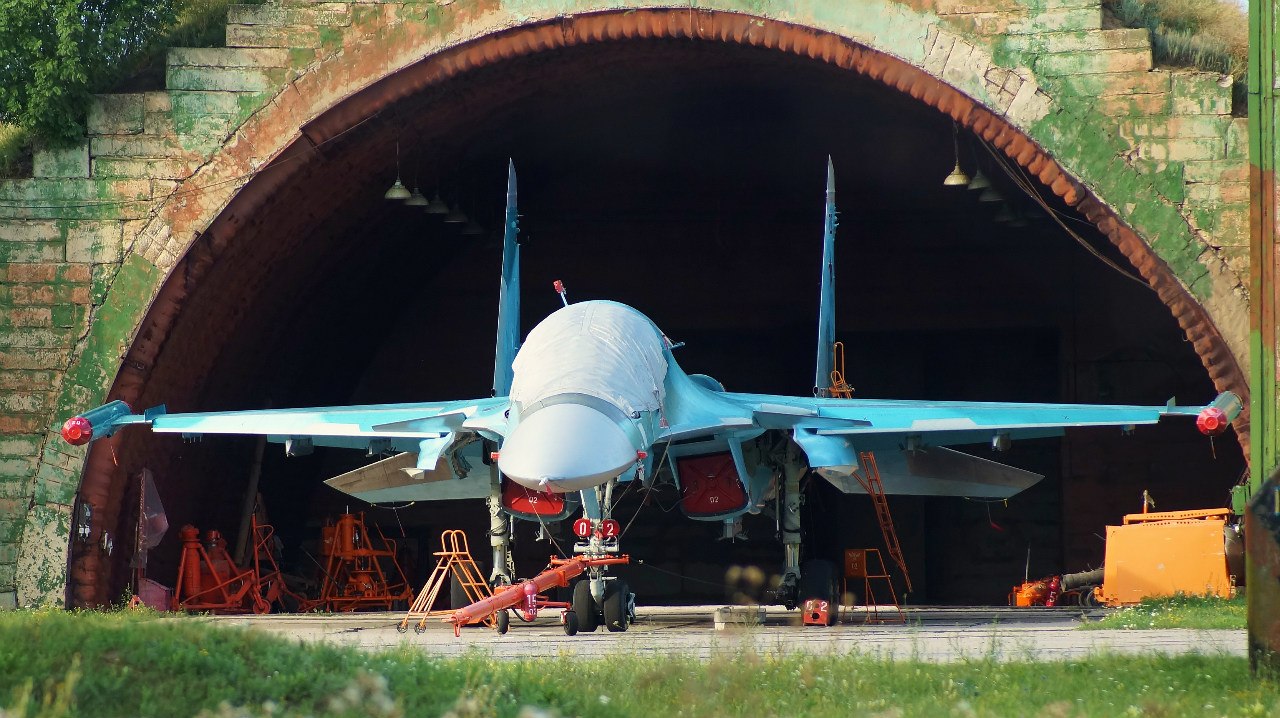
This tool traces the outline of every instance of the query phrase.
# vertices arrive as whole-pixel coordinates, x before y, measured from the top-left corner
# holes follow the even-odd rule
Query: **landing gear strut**
[[[793,446],[788,452],[787,460],[782,470],[784,475],[783,495],[778,502],[780,518],[780,530],[784,551],[782,580],[775,594],[776,600],[790,610],[795,609],[808,596],[802,596],[800,556],[801,548],[800,518],[801,496],[799,485],[800,479],[807,470],[807,466],[796,454]]]
[[[491,586],[509,586],[514,572],[509,552],[510,532],[509,518],[503,508],[501,485],[501,477],[497,463],[493,461],[490,465],[490,493],[487,502],[490,518],[489,538],[492,551],[492,569],[489,579]]]

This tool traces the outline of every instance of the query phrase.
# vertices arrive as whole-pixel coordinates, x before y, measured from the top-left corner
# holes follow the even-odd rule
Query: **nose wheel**
[[[607,583],[602,609],[605,627],[611,632],[623,632],[627,630],[631,617],[631,596],[628,585],[620,579]]]
[[[572,602],[573,609],[571,613],[576,615],[576,627],[575,631],[594,632],[600,623],[600,610],[590,591],[590,579],[584,579],[574,583]]]

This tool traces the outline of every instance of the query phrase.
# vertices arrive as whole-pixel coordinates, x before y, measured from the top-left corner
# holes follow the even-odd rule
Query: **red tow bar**
[[[551,567],[530,579],[496,592],[491,596],[455,611],[450,617],[443,619],[454,624],[455,636],[459,636],[462,626],[477,623],[499,611],[516,608],[525,620],[530,621],[536,617],[539,610],[549,608],[569,609],[571,604],[547,600],[541,593],[554,587],[567,587],[572,580],[591,567],[629,563],[629,556],[621,555],[616,557],[560,559],[553,556],[550,561]]]

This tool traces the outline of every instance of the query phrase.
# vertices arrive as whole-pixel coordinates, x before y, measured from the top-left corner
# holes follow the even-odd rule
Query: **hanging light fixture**
[[[1003,201],[1003,195],[993,187],[988,187],[981,192],[978,198],[978,202],[994,202]]]
[[[396,169],[397,173],[395,182],[385,193],[384,198],[390,200],[404,200],[408,199],[412,196],[408,189],[402,183],[400,177],[399,144],[397,140],[396,147]]]
[[[955,160],[955,164],[952,171],[944,180],[944,186],[964,186],[969,184],[970,178],[963,171],[960,165],[958,143],[958,126],[953,120],[953,145]]]
[[[447,204],[441,199],[438,190],[432,199],[427,205],[425,211],[427,214],[438,215],[448,214],[450,210]]]
[[[991,183],[979,167],[972,178],[968,185],[968,190],[983,190],[991,187]]]
[[[424,207],[429,205],[429,202],[416,186],[415,187],[411,195],[405,202],[405,206],[420,206]]]
[[[468,221],[468,217],[459,207],[455,207],[445,215],[443,221],[450,224],[461,224]]]
[[[993,221],[1001,223],[1008,223],[1014,220],[1015,216],[1007,204],[1003,204],[998,212],[993,216]]]
[[[460,234],[467,236],[478,236],[484,233],[483,227],[473,220],[471,220],[466,223]]]

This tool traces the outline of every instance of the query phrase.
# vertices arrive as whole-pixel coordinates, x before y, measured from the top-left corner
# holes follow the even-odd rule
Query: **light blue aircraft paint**
[[[509,160],[504,228],[503,258],[499,299],[499,308],[495,354],[493,396],[504,396],[509,394],[512,380],[512,364],[519,346],[520,322],[520,280],[516,175],[513,161]]]
[[[119,400],[69,419],[63,436],[76,444],[107,436],[126,426],[142,424],[159,433],[260,435],[296,454],[318,445],[395,455],[327,483],[369,502],[491,496],[495,512],[509,499],[475,471],[485,439],[497,446],[501,474],[536,496],[579,491],[594,520],[607,515],[614,481],[672,482],[681,492],[683,510],[691,519],[722,522],[731,538],[734,519],[776,503],[781,514],[784,483],[792,493],[798,476],[811,469],[846,493],[863,491],[852,477],[860,452],[875,451],[886,493],[1008,498],[1043,477],[945,447],[977,443],[1006,446],[1009,441],[1058,435],[1069,427],[1145,425],[1167,416],[1196,417],[1203,432],[1221,433],[1243,408],[1237,396],[1224,392],[1211,405],[1191,407],[905,401],[729,393],[710,377],[686,374],[672,355],[672,344],[655,324],[636,309],[607,300],[568,304],[538,323],[519,347],[519,253],[514,166],[509,167],[493,397],[460,401],[244,411],[167,414],[162,406],[137,414]],[[834,246],[836,227],[833,166],[828,162],[815,388],[828,386],[834,332]],[[792,587],[798,574],[798,501],[786,530],[795,537],[784,580]]]
[[[835,189],[833,161],[828,156],[824,218],[824,231],[820,286],[818,332],[814,385],[814,396],[827,396],[830,385],[833,359],[832,350],[835,334],[835,235],[838,223],[835,205]]]

